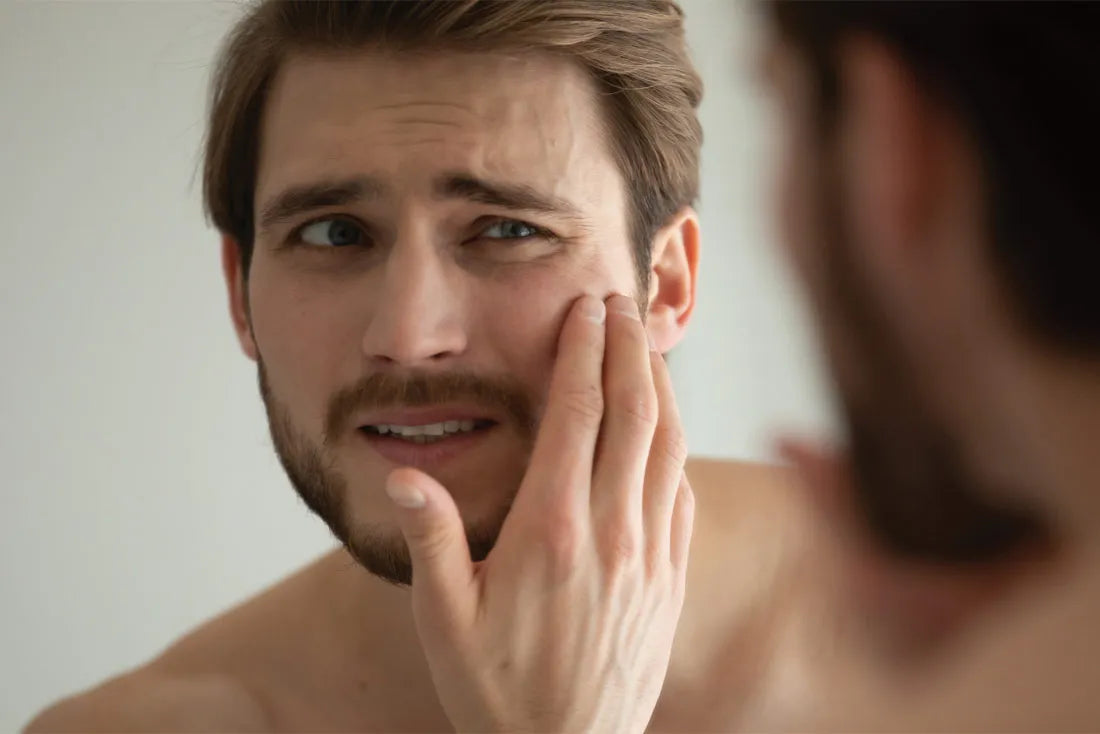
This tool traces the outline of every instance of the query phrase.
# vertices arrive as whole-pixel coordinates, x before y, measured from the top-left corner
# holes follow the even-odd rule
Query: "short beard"
[[[817,205],[826,247],[817,302],[827,337],[833,336],[830,356],[835,377],[840,361],[860,375],[858,389],[843,379],[837,380],[848,431],[858,509],[885,550],[894,556],[925,562],[958,564],[990,562],[1005,558],[1024,545],[1042,542],[1047,532],[1040,516],[1030,508],[1017,507],[1004,497],[1025,496],[1016,488],[988,486],[966,462],[951,428],[933,415],[920,390],[922,382],[875,301],[872,289],[853,255],[839,176],[839,162],[826,157],[819,180]],[[834,148],[823,135],[823,146]]]
[[[399,532],[373,523],[351,527],[346,506],[347,481],[335,466],[328,448],[355,408],[372,397],[378,402],[386,385],[376,380],[343,391],[334,397],[328,412],[324,442],[319,446],[296,428],[287,409],[273,394],[262,359],[258,363],[258,381],[276,454],[292,485],[307,506],[326,523],[334,535],[357,561],[371,573],[389,582],[400,585],[411,585],[413,576],[413,568],[407,545]],[[516,385],[493,389],[491,385],[466,379],[456,385],[504,407],[526,439],[534,434],[534,421],[530,406]],[[472,560],[477,562],[485,559],[493,547],[511,506],[510,499],[490,517],[476,524],[467,523],[465,530]],[[391,399],[429,402],[440,389],[438,381],[423,389],[426,383],[414,381],[404,385],[411,388]]]

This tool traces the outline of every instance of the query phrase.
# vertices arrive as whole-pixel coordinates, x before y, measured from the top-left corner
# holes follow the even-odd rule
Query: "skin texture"
[[[188,634],[148,664],[63,701],[40,715],[28,731],[452,731],[452,726],[438,698],[413,620],[410,594],[366,574],[344,550],[337,550]],[[686,466],[695,496],[696,522],[692,538],[684,604],[664,684],[647,732],[760,730],[762,724],[801,709],[806,698],[801,661],[790,649],[784,623],[800,596],[798,558],[811,529],[804,515],[793,513],[798,495],[792,479],[769,467],[693,459]]]
[[[987,258],[981,178],[973,144],[952,114],[924,95],[891,51],[861,39],[842,51],[844,106],[834,140],[822,140],[816,127],[808,72],[797,52],[779,45],[769,58],[770,82],[780,104],[784,158],[778,200],[790,259],[808,288],[841,396],[889,441],[935,432],[950,439],[958,485],[1003,506],[1025,503],[1052,527],[1053,544],[982,565],[947,567],[899,557],[869,531],[856,484],[870,476],[837,448],[792,441],[784,447],[800,481],[768,468],[690,460],[685,468],[696,497],[696,518],[682,615],[650,731],[752,730],[924,731],[941,730],[1083,730],[1095,728],[1100,640],[1092,628],[1100,608],[1096,442],[1100,410],[1095,365],[1042,349],[1020,330]],[[31,730],[346,730],[437,731],[451,728],[411,613],[411,594],[368,575],[343,551],[335,551],[272,589],[194,631],[151,663],[48,710]],[[514,372],[535,396],[546,392],[562,315],[579,294],[629,288],[629,258],[621,216],[607,216],[583,266],[563,255],[553,277],[528,262],[489,284],[438,248],[398,243],[383,273],[364,266],[353,279],[380,279],[372,288],[345,288],[322,267],[258,250],[250,331],[231,242],[225,258],[234,316],[246,353],[270,361],[272,387],[304,434],[318,437],[326,400],[366,366],[460,354],[480,369]],[[657,279],[646,326],[661,350],[672,346],[689,314],[693,280],[669,273],[693,273],[694,221],[687,217],[656,243],[659,263],[689,262]],[[350,512],[373,517],[396,538],[395,512],[381,494],[385,468],[363,465],[348,486]],[[513,477],[480,495],[473,475],[440,476],[463,516],[491,517],[492,502],[507,498],[523,473],[518,465]],[[387,154],[436,146],[414,166],[387,164],[405,175],[444,160],[446,136],[401,137],[365,160],[384,167]],[[566,195],[569,164],[554,170],[551,152],[576,151],[585,138],[572,120],[568,145],[542,135],[527,149]],[[893,386],[922,406],[919,425],[895,414],[875,364],[903,364],[906,381]],[[411,193],[385,208],[394,232],[432,230],[437,209],[422,213]],[[500,129],[477,145],[477,125],[460,149],[479,161],[504,160],[478,151],[509,148]],[[299,155],[302,168],[359,154],[336,142],[326,156]],[[869,341],[849,320],[870,313],[887,340]],[[545,101],[550,78],[563,83],[569,71],[543,69],[531,91]],[[503,432],[484,452],[504,457],[519,435]],[[448,90],[460,88],[461,67],[449,62],[420,81],[453,74]],[[837,272],[858,289],[855,302],[837,302]],[[347,131],[367,119],[350,111],[327,129]],[[464,105],[486,91],[470,73]],[[309,85],[320,88],[326,75],[315,59]],[[573,164],[589,165],[600,148],[593,143]],[[583,94],[559,118],[583,114]],[[623,212],[591,193],[582,202]],[[427,295],[447,288],[449,309]],[[494,292],[510,308],[489,308]],[[523,282],[504,301],[512,276]],[[576,186],[596,186],[595,171]],[[407,80],[397,91],[423,88]]]
[[[272,394],[305,440],[320,445],[325,406],[331,395],[369,374],[440,376],[462,371],[489,379],[506,374],[538,407],[546,393],[558,334],[570,301],[584,293],[633,292],[621,183],[597,133],[598,121],[584,75],[568,66],[548,75],[549,61],[489,57],[408,59],[375,54],[337,58],[303,58],[290,61],[276,83],[264,122],[256,199],[258,212],[288,187],[371,175],[392,191],[375,202],[310,211],[272,227],[259,227],[248,285],[249,324],[240,287],[234,295],[234,316],[245,352],[263,359]],[[504,417],[493,438],[440,471],[436,477],[451,490],[469,524],[499,523],[500,510],[517,488],[531,447],[529,436]],[[397,544],[391,508],[380,490],[392,466],[372,453],[350,449],[349,427],[334,442],[334,471],[349,479],[344,512],[359,533],[387,534]],[[450,173],[522,185],[587,208],[577,220],[435,197],[436,180]],[[283,246],[300,225],[334,213],[355,217],[373,236],[372,245],[341,250]],[[484,237],[496,218],[513,217],[554,232],[559,241],[536,236],[520,242]]]
[[[672,639],[682,605],[693,516],[693,494],[683,472],[686,448],[664,358],[649,349],[635,301],[615,295],[602,307],[598,299],[579,299],[563,327],[547,409],[527,473],[496,544],[483,563],[471,563],[460,516],[447,490],[424,472],[403,468],[390,475],[386,490],[400,507],[399,521],[413,558],[412,610],[440,701],[458,731],[639,731],[648,724],[665,676]]]
[[[152,663],[48,710],[31,730],[209,729],[442,731],[452,728],[640,730],[653,709],[652,730],[721,729],[742,720],[770,683],[770,657],[790,588],[788,571],[805,532],[782,473],[766,468],[690,459],[685,470],[698,505],[689,566],[655,574],[665,561],[642,548],[669,547],[677,522],[640,523],[677,496],[678,470],[652,482],[637,471],[651,451],[674,457],[663,426],[675,413],[663,408],[654,416],[647,338],[660,353],[676,345],[692,313],[699,242],[695,214],[687,207],[653,236],[649,292],[637,294],[622,179],[609,153],[591,84],[565,60],[535,56],[457,55],[398,57],[367,51],[349,55],[292,57],[275,81],[263,122],[256,206],[259,225],[247,286],[235,241],[224,239],[223,260],[233,322],[246,356],[263,363],[269,414],[284,463],[301,469],[312,455],[324,458],[325,519],[349,546],[400,555],[407,536],[423,569],[436,561],[453,572],[422,571],[427,587],[397,588],[366,572],[341,549],[185,637]],[[553,447],[538,461],[532,433],[505,410],[492,412],[499,424],[464,456],[409,477],[444,515],[423,514],[428,531],[386,496],[386,479],[399,466],[357,443],[354,423],[325,433],[336,395],[375,375],[436,382],[458,373],[525,395],[539,433]],[[591,430],[590,390],[563,390],[563,405],[581,410],[575,426],[551,430],[546,396],[567,344],[566,313],[586,293],[601,301],[619,291],[645,304],[644,324],[610,312],[603,374],[604,430],[597,438]],[[493,537],[521,485],[536,496],[591,496],[589,505],[530,507],[516,518],[507,548],[472,571],[453,530],[458,522]],[[570,204],[569,217],[439,195],[439,182],[450,175],[518,185]],[[267,214],[290,187],[371,176],[377,196],[354,198],[268,222]],[[551,588],[561,611],[540,622],[530,600],[550,598],[529,582],[546,563],[539,537],[547,538],[550,559],[572,548],[571,583]],[[354,222],[358,245],[333,248],[324,218]],[[556,236],[500,239],[500,220],[527,222]],[[460,592],[484,581],[484,611],[470,614]],[[557,666],[529,650],[536,643],[552,656],[572,650]],[[494,679],[493,674],[499,644],[510,667]],[[673,643],[672,630],[681,602],[685,622]],[[514,685],[548,698],[524,701]],[[469,620],[495,622],[478,632]],[[614,337],[626,323],[634,337]],[[307,500],[317,488],[298,483]]]

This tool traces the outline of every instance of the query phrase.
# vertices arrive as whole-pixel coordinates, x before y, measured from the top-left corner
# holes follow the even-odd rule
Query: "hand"
[[[615,295],[604,304],[590,296],[577,300],[563,325],[548,401],[528,470],[494,548],[482,563],[471,562],[461,518],[448,491],[424,473],[406,468],[393,471],[387,484],[413,561],[412,609],[440,701],[458,731],[643,732],[661,691],[684,596],[685,577],[695,503],[683,470],[686,448],[667,370],[660,353],[651,351],[633,299]]]

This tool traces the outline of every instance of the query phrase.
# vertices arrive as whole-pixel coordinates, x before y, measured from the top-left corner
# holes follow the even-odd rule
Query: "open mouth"
[[[406,425],[376,424],[361,426],[359,430],[371,438],[422,444],[436,443],[451,438],[476,434],[485,431],[497,424],[494,420],[453,420],[421,425]]]

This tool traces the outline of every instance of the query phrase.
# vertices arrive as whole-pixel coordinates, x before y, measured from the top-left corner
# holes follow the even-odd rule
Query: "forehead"
[[[565,59],[532,53],[515,55],[459,53],[411,54],[368,50],[337,54],[301,54],[288,57],[273,82],[262,121],[256,200],[277,189],[320,179],[372,174],[402,191],[428,185],[441,171],[465,171],[474,176],[523,184],[579,204],[621,199],[621,180],[607,144],[594,85],[585,70]]]

